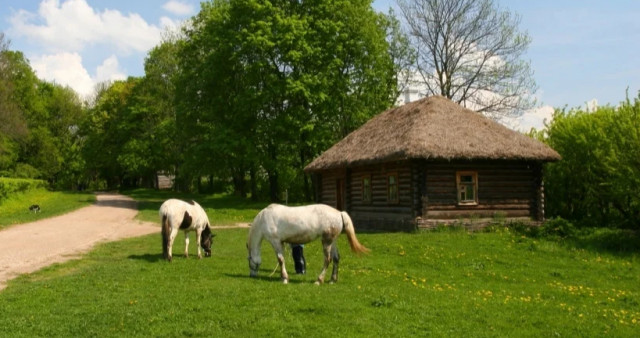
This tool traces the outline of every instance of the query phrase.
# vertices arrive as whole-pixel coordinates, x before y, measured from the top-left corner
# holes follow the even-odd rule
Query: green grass
[[[43,189],[35,189],[22,193],[14,194],[0,204],[0,229],[10,225],[29,222],[66,213],[73,210],[89,205],[95,202],[95,196],[90,193],[62,192],[54,192]],[[41,212],[37,213],[30,212],[29,207],[34,204],[38,204],[41,208]]]
[[[163,202],[168,199],[173,198],[181,199],[186,201],[191,200],[195,200],[204,208],[208,215],[211,225],[216,226],[221,226],[234,225],[238,223],[250,223],[257,214],[262,208],[266,207],[268,203],[262,202],[255,202],[232,195],[217,194],[213,195],[191,194],[173,192],[164,190],[160,191],[145,189],[124,190],[121,192],[137,200],[139,212],[137,219],[152,222],[159,222],[158,210]]]
[[[369,256],[357,257],[350,253],[344,235],[338,240],[342,255],[339,283],[332,285],[313,286],[322,260],[319,241],[305,247],[309,273],[303,276],[292,274],[290,284],[282,285],[277,274],[269,276],[276,264],[272,249],[263,243],[263,261],[259,279],[249,279],[245,245],[247,229],[216,230],[212,258],[200,260],[178,256],[183,250],[183,235],[177,238],[173,264],[162,261],[159,234],[101,245],[82,259],[56,265],[12,281],[0,295],[0,326],[5,336],[178,336],[361,337],[384,336],[495,337],[600,336],[633,337],[640,333],[640,267],[637,251],[618,253],[607,250],[588,250],[576,247],[575,243],[530,239],[503,229],[488,233],[468,233],[464,231],[358,234],[360,241],[373,250]],[[289,271],[294,270],[289,251],[286,256]]]

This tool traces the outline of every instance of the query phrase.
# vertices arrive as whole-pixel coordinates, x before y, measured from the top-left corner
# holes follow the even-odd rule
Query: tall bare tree
[[[425,95],[442,95],[462,105],[485,114],[493,118],[517,115],[536,104],[532,95],[536,89],[529,62],[521,59],[531,40],[527,33],[518,31],[520,17],[507,11],[501,11],[492,0],[396,0],[407,25],[412,42],[418,53],[415,71],[416,83],[427,89]]]

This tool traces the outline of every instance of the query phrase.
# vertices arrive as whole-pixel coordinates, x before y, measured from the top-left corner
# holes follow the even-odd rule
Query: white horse
[[[171,262],[172,260],[172,246],[179,230],[183,230],[185,234],[185,257],[188,257],[188,251],[189,239],[188,232],[195,230],[197,243],[198,254],[198,258],[202,258],[201,247],[204,249],[206,258],[211,256],[211,252],[212,238],[216,235],[212,235],[208,218],[206,213],[202,207],[194,201],[186,202],[176,199],[169,199],[160,206],[159,213],[162,224],[163,254],[164,258]]]
[[[257,215],[251,225],[248,237],[247,247],[249,255],[250,277],[256,277],[261,263],[261,243],[264,238],[270,242],[275,252],[281,272],[282,283],[288,283],[289,278],[285,268],[283,250],[283,243],[298,244],[304,244],[312,241],[320,237],[323,245],[324,259],[323,268],[315,284],[324,283],[325,274],[329,265],[333,260],[333,270],[330,282],[337,282],[338,274],[339,255],[336,241],[341,232],[345,232],[353,252],[360,253],[370,252],[367,248],[360,244],[356,237],[353,223],[346,212],[341,212],[329,206],[320,204],[296,207],[291,207],[275,204],[271,204]]]

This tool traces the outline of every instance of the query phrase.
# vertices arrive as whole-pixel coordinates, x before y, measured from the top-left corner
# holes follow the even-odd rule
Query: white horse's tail
[[[341,212],[341,215],[343,223],[343,230],[346,234],[352,251],[359,254],[362,253],[369,253],[370,249],[367,248],[360,243],[357,238],[355,233],[355,229],[351,219],[346,212]]]

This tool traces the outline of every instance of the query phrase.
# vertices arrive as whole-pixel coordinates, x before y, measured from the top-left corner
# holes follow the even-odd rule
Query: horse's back
[[[195,201],[187,202],[177,199],[167,199],[161,206],[159,210],[159,214],[161,218],[166,217],[173,220],[173,222],[181,222],[186,212],[193,218],[195,227],[201,227],[209,224],[208,217],[203,208]]]
[[[340,212],[330,206],[319,204],[291,207],[276,204],[272,204],[264,210],[265,214],[262,215],[266,232],[273,237],[286,242],[303,244],[313,240],[327,233],[333,233],[340,232],[342,226],[342,222]]]

